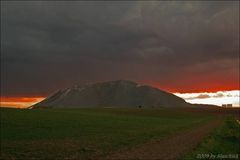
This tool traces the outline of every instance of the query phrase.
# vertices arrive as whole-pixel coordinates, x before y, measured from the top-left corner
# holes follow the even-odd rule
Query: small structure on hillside
[[[222,107],[227,108],[231,108],[232,106],[232,104],[222,104]]]

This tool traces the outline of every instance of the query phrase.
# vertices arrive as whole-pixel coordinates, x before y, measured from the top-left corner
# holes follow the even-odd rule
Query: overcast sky
[[[77,84],[81,84],[120,79],[125,79],[148,84],[173,92],[189,92],[239,89],[239,1],[212,1],[198,2],[184,1],[180,2],[168,1],[125,1],[121,2],[113,1],[94,2],[74,1],[70,2],[58,1],[47,2],[45,1],[13,2],[1,1],[1,96],[46,96],[56,90]]]

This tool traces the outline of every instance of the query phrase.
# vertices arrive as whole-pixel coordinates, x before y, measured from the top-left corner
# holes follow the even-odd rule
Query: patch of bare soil
[[[139,145],[134,148],[129,149],[127,148],[118,151],[111,154],[106,157],[100,159],[115,160],[175,160],[181,158],[182,156],[190,151],[199,144],[202,140],[204,138],[214,129],[221,123],[221,119],[217,119],[208,123],[196,128],[184,131],[176,135],[174,135],[167,137],[163,139],[151,141],[147,143]]]

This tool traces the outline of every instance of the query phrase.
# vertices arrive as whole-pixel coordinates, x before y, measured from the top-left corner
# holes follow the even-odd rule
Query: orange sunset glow
[[[159,89],[162,89],[172,93],[177,93],[175,92],[182,93],[194,93],[209,92],[228,91],[235,90],[239,90],[239,80],[237,72],[231,79],[223,78],[221,77],[224,75],[219,75],[215,77],[212,77],[212,75],[208,75],[206,76],[211,77],[207,80],[204,79],[205,76],[195,75],[183,75],[186,77],[177,80],[183,82],[181,83],[176,83],[173,81],[166,81],[162,82],[165,84],[162,84],[156,81],[145,80],[141,81],[143,85],[144,84],[148,84]]]
[[[231,84],[224,86],[221,85],[216,83],[215,85],[209,84],[206,81],[204,85],[203,83],[197,85],[195,84],[191,84],[190,82],[188,83],[185,84],[187,85],[181,87],[183,88],[182,90],[180,85],[176,86],[176,88],[172,87],[167,87],[152,83],[154,87],[165,90],[172,93],[178,92],[179,93],[196,93],[211,92],[226,91],[237,90],[239,89],[237,85],[235,84]],[[206,89],[207,87],[207,91]],[[178,88],[180,89],[177,89]]]
[[[30,106],[44,99],[46,97],[1,97],[0,106],[3,107],[19,108],[25,108]]]

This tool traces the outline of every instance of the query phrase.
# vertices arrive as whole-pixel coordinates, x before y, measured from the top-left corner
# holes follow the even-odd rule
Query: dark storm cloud
[[[132,1],[116,2],[112,1],[96,2],[83,2],[79,1],[65,2],[48,2],[44,1],[30,2],[6,2],[1,2],[1,37],[2,53],[1,62],[2,66],[1,87],[3,95],[46,95],[59,88],[90,82],[118,79],[128,79],[142,82],[148,80],[164,85],[181,86],[186,76],[191,75],[215,74],[220,75],[227,73],[229,79],[235,79],[238,73],[239,31],[239,2],[199,2],[152,1],[148,2]]]

